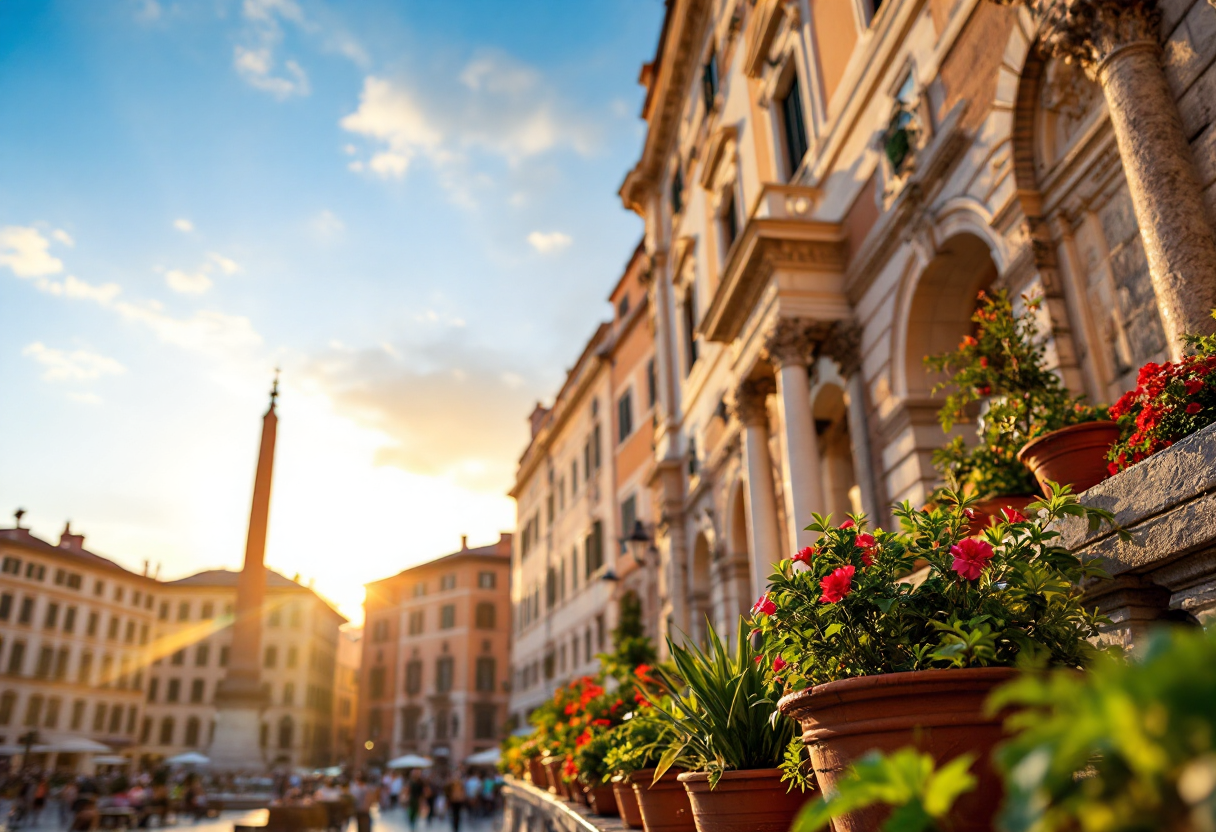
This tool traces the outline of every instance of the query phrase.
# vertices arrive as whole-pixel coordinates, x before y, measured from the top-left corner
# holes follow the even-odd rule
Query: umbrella
[[[466,765],[479,766],[494,766],[500,761],[500,751],[498,747],[494,747],[474,754],[465,759]]]
[[[63,739],[51,741],[47,743],[34,746],[33,751],[40,752],[108,754],[113,752],[110,747],[98,742],[82,737],[68,737]]]
[[[394,769],[428,768],[432,766],[432,761],[428,758],[416,755],[408,754],[391,760],[387,765],[387,768]]]
[[[210,759],[202,754],[195,752],[187,752],[167,759],[165,762],[170,765],[180,765],[184,766],[197,765],[201,766],[210,764]]]
[[[131,762],[130,758],[120,755],[98,755],[93,758],[93,763],[101,765],[125,765]]]

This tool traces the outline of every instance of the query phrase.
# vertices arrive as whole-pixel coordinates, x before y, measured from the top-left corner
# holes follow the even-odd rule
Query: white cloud
[[[343,129],[372,140],[376,145],[362,165],[350,164],[351,170],[368,170],[385,179],[402,178],[416,158],[423,157],[442,170],[444,185],[459,198],[467,198],[470,191],[487,183],[486,172],[473,170],[482,155],[512,165],[563,148],[587,155],[595,146],[595,131],[587,121],[563,102],[541,73],[507,56],[492,53],[470,61],[453,77],[428,77],[425,84],[366,76],[358,108],[339,121]]]
[[[108,304],[122,291],[117,284],[109,283],[98,286],[86,282],[77,278],[73,275],[69,275],[61,282],[55,281],[45,277],[37,277],[34,282],[38,289],[52,295],[76,299],[92,300],[103,305]]]
[[[314,232],[320,239],[328,241],[336,239],[342,235],[345,230],[345,223],[335,214],[328,210],[323,210],[313,218],[310,224]]]
[[[568,247],[572,242],[572,237],[557,231],[545,233],[534,231],[527,236],[527,242],[538,252],[544,254],[555,252]]]
[[[0,266],[8,266],[17,277],[25,278],[56,274],[63,270],[63,262],[49,253],[50,242],[34,227],[8,226],[0,229]]]
[[[191,220],[184,218],[180,218],[173,221],[173,226],[178,230],[184,233],[188,233],[194,231],[194,225]]]
[[[51,232],[51,237],[58,242],[70,248],[75,247],[75,241],[67,232],[62,229],[57,229]]]
[[[184,294],[203,294],[213,285],[211,280],[202,271],[192,274],[178,270],[169,270],[165,275],[166,284],[175,291]]]
[[[235,261],[216,252],[211,252],[207,254],[209,259],[224,275],[232,275],[240,272],[240,266]]]
[[[141,0],[138,4],[139,8],[136,14],[136,19],[148,23],[158,20],[162,14],[162,8],[157,0]]]
[[[251,86],[270,93],[280,100],[295,96],[306,96],[311,92],[307,74],[295,60],[287,59],[283,65],[284,74],[274,75],[275,61],[271,47],[247,48],[239,45],[234,48],[234,66],[238,72]]]
[[[48,381],[84,381],[93,380],[108,374],[120,374],[125,372],[126,368],[114,359],[82,349],[69,352],[48,347],[40,342],[33,342],[22,350],[23,355],[33,359],[45,368],[43,378]]]

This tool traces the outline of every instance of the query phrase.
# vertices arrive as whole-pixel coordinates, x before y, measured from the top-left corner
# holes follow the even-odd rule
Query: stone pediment
[[[751,216],[732,248],[709,306],[699,328],[708,340],[729,343],[738,336],[773,277],[779,272],[794,274],[842,274],[846,260],[846,235],[840,224],[811,219],[818,194],[815,189],[795,186],[766,185]]]

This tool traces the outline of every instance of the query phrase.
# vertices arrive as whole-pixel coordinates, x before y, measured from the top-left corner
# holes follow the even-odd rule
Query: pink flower
[[[752,614],[761,613],[765,615],[772,615],[777,609],[775,603],[771,601],[767,593],[758,599],[752,609]]]
[[[1027,518],[1019,511],[1011,507],[1004,507],[1000,509],[1002,514],[1008,523],[1016,523],[1025,522]]]
[[[809,546],[801,549],[793,556],[792,560],[796,562],[810,563],[814,554],[814,548]]]
[[[774,672],[779,673],[786,668],[788,663],[783,660],[780,656],[779,656],[774,659],[773,663],[772,668]]]
[[[993,556],[993,547],[986,541],[968,537],[950,548],[950,553],[955,557],[951,569],[967,580],[978,580],[983,570]]]
[[[823,593],[819,601],[825,603],[837,603],[851,593],[851,580],[855,572],[855,567],[849,565],[836,569],[819,582]]]
[[[841,529],[849,529],[854,527],[856,525],[852,519],[847,519],[838,527]]]

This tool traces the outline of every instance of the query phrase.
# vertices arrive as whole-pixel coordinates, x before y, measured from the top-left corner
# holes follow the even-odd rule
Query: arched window
[[[294,725],[292,720],[289,716],[285,716],[280,719],[278,730],[278,747],[281,749],[290,749],[293,744]]]
[[[173,717],[164,717],[161,722],[159,741],[161,746],[168,746],[172,745],[175,731],[175,725]]]
[[[198,746],[200,737],[200,720],[196,717],[190,717],[187,721],[186,725],[184,745],[194,747]]]
[[[476,610],[476,627],[479,629],[494,629],[496,626],[496,615],[495,604],[488,602],[482,602],[477,605]]]

